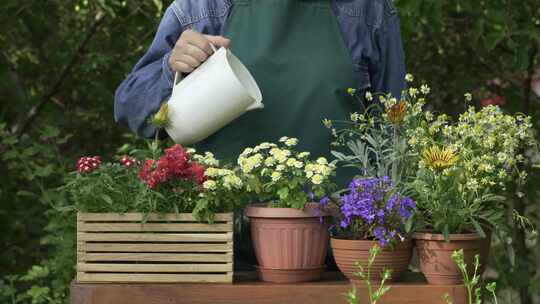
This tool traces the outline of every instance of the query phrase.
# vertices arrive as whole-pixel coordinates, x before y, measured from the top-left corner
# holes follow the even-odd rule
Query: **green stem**
[[[498,304],[498,302],[496,294],[493,290],[492,293],[492,294],[494,301],[495,304]]]
[[[367,278],[366,283],[367,284],[369,297],[369,302],[372,304],[376,304],[374,303],[373,302],[372,288],[371,281],[371,270],[372,262],[371,255],[368,260]]]
[[[159,133],[160,129],[158,128],[157,127],[155,134],[154,141],[154,145],[152,149],[152,157],[154,160],[157,159],[158,155],[159,139]]]

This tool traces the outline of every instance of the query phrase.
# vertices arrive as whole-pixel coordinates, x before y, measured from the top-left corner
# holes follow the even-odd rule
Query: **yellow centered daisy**
[[[432,146],[432,147],[428,149],[423,152],[423,159],[427,166],[435,170],[440,171],[450,167],[458,160],[458,156],[451,150],[447,148],[440,148],[436,146]]]
[[[407,107],[407,103],[405,101],[401,101],[399,102],[388,109],[387,112],[388,119],[391,123],[396,124],[400,124],[404,119],[406,112]]]

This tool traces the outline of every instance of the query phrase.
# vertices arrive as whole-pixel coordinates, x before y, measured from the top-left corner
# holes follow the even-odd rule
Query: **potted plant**
[[[482,265],[486,265],[490,244],[490,233],[497,230],[498,223],[510,208],[502,195],[510,183],[523,183],[527,174],[519,170],[519,165],[525,161],[522,150],[536,146],[531,127],[531,118],[523,115],[506,115],[498,106],[488,106],[477,112],[472,106],[453,123],[445,114],[436,116],[425,110],[423,121],[415,128],[407,131],[408,143],[417,151],[419,158],[416,177],[410,184],[414,190],[418,208],[418,218],[424,231],[415,232],[414,237],[420,259],[420,267],[430,284],[452,284],[461,283],[462,279],[459,269],[451,258],[453,251],[462,249],[465,262],[472,265],[474,255],[479,254]],[[521,215],[512,210],[513,215],[522,219]],[[470,101],[470,94],[465,97]]]
[[[65,209],[77,212],[77,280],[81,282],[232,282],[233,264],[233,210],[239,207],[244,187],[237,168],[221,164],[211,153],[196,154],[194,150],[175,145],[162,151],[157,138],[150,145],[150,149],[134,150],[132,154],[123,156],[118,162],[102,163],[100,157],[83,157],[77,163],[77,171],[71,174],[61,189],[70,203]]]
[[[329,239],[327,228],[319,219],[321,215],[316,200],[332,190],[330,178],[334,173],[334,166],[321,157],[314,161],[309,160],[309,152],[299,152],[294,149],[298,142],[295,138],[282,137],[278,144],[263,143],[253,148],[248,148],[239,156],[238,161],[247,190],[255,195],[257,202],[246,207],[245,214],[250,220],[251,232],[254,250],[257,258],[260,280],[279,283],[311,281],[319,279],[325,267],[324,263]]]
[[[416,125],[419,119],[419,110],[415,105],[403,100],[399,101],[391,96],[379,94],[375,96],[368,92],[363,96],[358,96],[357,91],[349,88],[349,94],[357,97],[364,104],[370,104],[362,114],[352,113],[349,121],[326,121],[326,126],[331,128],[335,137],[333,155],[337,158],[337,165],[356,168],[356,176],[346,189],[340,191],[330,198],[325,198],[321,202],[333,222],[331,243],[336,262],[341,271],[351,280],[355,280],[354,272],[357,262],[364,268],[368,263],[369,251],[375,244],[382,247],[381,255],[373,262],[372,280],[380,282],[383,269],[390,269],[392,273],[391,279],[395,279],[407,268],[412,255],[412,245],[410,234],[415,203],[407,194],[407,183],[415,169],[413,163],[415,157],[414,152],[407,143],[406,130]],[[429,91],[429,87],[424,87],[423,92]]]
[[[391,270],[388,279],[392,280],[396,278],[407,269],[412,255],[412,243],[406,232],[405,223],[410,220],[416,203],[411,199],[397,193],[389,177],[381,178],[357,178],[351,182],[347,191],[340,196],[336,203],[332,202],[327,198],[320,201],[324,211],[331,215],[333,219],[331,244],[336,262],[340,270],[352,281],[357,279],[354,274],[358,264],[362,267],[367,267],[369,263],[370,249],[377,245],[381,247],[380,255],[371,262],[371,281],[380,281],[384,269]]]

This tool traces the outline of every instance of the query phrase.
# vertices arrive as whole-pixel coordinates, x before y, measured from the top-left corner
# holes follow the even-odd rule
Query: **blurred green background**
[[[74,163],[80,155],[101,155],[107,159],[113,158],[124,144],[137,144],[138,139],[113,123],[113,98],[115,89],[150,44],[162,14],[171,1],[151,0],[86,0],[82,1],[62,0],[35,1],[2,0],[0,6],[0,142],[0,303],[67,303],[68,285],[74,274],[74,219],[53,210],[64,198],[54,190],[61,184],[67,171],[74,169]],[[462,96],[466,92],[473,92],[475,105],[497,103],[510,112],[523,112],[533,116],[536,129],[540,128],[539,114],[540,100],[530,85],[536,77],[540,78],[540,36],[540,1],[536,0],[395,0],[400,14],[409,72],[433,87],[430,103],[434,110],[455,114],[465,109]],[[540,303],[540,247],[538,234],[523,232],[514,228],[513,217],[509,214],[507,226],[502,228],[502,237],[495,240],[487,276],[498,281],[500,303]],[[538,226],[540,222],[540,174],[531,169],[529,182],[524,188],[508,191],[509,205],[526,215]]]

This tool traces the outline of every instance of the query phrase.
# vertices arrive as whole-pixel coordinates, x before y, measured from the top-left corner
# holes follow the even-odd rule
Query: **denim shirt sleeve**
[[[166,11],[159,26],[154,39],[150,47],[144,56],[138,61],[133,70],[121,84],[116,91],[115,97],[114,112],[115,120],[122,125],[127,127],[140,136],[145,137],[152,137],[155,133],[155,128],[147,122],[147,118],[154,113],[158,111],[162,103],[170,96],[172,89],[174,76],[172,71],[168,64],[168,60],[172,49],[183,31],[182,27],[171,6]]]
[[[405,77],[406,70],[405,63],[405,58],[401,36],[399,18],[395,9],[392,4],[392,7],[385,7],[384,14],[384,20],[381,26],[375,33],[375,43],[379,53],[378,60],[374,64],[370,64],[369,68],[371,76],[371,89],[375,92],[390,93],[397,98],[401,97],[402,91],[406,88]]]

